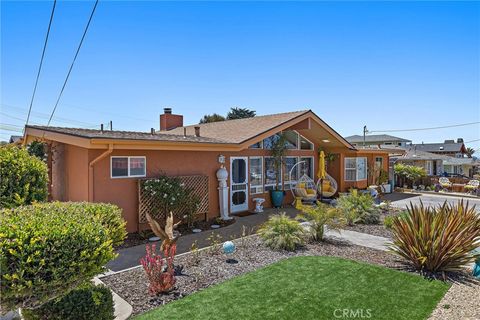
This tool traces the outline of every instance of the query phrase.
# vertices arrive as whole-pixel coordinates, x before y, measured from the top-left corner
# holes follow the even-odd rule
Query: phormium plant
[[[392,226],[393,238],[390,250],[407,260],[416,270],[429,273],[461,271],[464,266],[475,261],[480,255],[472,253],[474,249],[480,247],[480,215],[475,211],[475,206],[471,207],[462,200],[455,205],[449,205],[446,201],[442,206],[432,207],[425,207],[422,202],[418,205],[409,204],[408,214],[394,217]]]

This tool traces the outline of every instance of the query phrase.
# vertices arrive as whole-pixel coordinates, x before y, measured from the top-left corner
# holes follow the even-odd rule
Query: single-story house
[[[202,176],[208,178],[206,218],[218,217],[220,203],[218,191],[219,185],[216,173],[224,165],[229,175],[227,180],[229,191],[228,209],[231,214],[254,209],[253,197],[265,198],[265,207],[271,207],[269,191],[275,187],[275,170],[273,166],[270,149],[273,141],[280,132],[284,132],[288,141],[288,149],[280,183],[284,189],[289,189],[291,183],[288,173],[296,162],[305,161],[298,167],[297,178],[303,171],[316,180],[319,150],[334,154],[336,158],[327,165],[327,172],[338,182],[338,191],[343,192],[352,187],[367,188],[368,166],[376,164],[388,170],[388,152],[380,150],[358,150],[311,110],[291,112],[188,126],[183,126],[183,116],[172,114],[171,109],[166,109],[160,116],[160,131],[140,132],[101,130],[27,125],[24,136],[25,143],[41,139],[49,145],[49,162],[51,185],[51,199],[62,201],[82,201],[114,203],[122,208],[128,232],[134,232],[148,227],[144,220],[139,219],[139,179],[156,177],[161,173],[173,176]],[[285,203],[293,201],[291,194],[287,191]]]
[[[385,134],[380,134],[374,135],[368,134],[364,136],[360,135],[353,135],[344,138],[354,146],[377,146],[398,147],[406,147],[408,143],[410,143],[413,141],[406,139],[402,138]]]
[[[444,161],[450,159],[451,157],[439,154],[436,154],[418,150],[417,146],[413,145],[408,147],[403,155],[399,155],[398,157],[391,157],[391,160],[395,162],[399,162],[410,165],[413,165],[424,168],[428,176],[438,176],[444,174]]]
[[[449,156],[452,157],[462,158],[466,153],[466,148],[464,144],[463,138],[459,138],[456,140],[446,140],[442,143],[424,143],[411,145],[417,149],[417,151],[421,151],[431,153]]]
[[[443,161],[444,172],[451,174],[457,174],[466,176],[472,178],[476,174],[480,173],[480,160],[472,158],[456,158],[450,157]]]

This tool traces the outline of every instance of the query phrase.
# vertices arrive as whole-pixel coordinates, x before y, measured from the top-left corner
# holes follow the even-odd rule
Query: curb
[[[131,315],[133,311],[133,310],[132,306],[112,290],[110,289],[112,293],[114,304],[114,312],[115,320],[124,320],[128,319]],[[95,285],[97,285],[101,284],[106,286],[98,277],[94,277],[93,281]]]

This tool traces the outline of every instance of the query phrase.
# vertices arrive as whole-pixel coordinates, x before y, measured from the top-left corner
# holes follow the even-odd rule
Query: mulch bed
[[[295,252],[273,251],[265,246],[257,235],[235,240],[237,251],[233,256],[227,257],[223,254],[219,253],[219,249],[213,250],[209,248],[198,252],[194,254],[190,253],[176,258],[175,265],[183,267],[181,273],[177,278],[176,288],[169,293],[156,296],[151,296],[148,291],[148,282],[142,268],[136,268],[100,279],[109,287],[132,305],[134,315],[142,313],[231,278],[257,269],[289,257],[310,255],[321,256],[334,256],[400,269],[403,265],[396,256],[386,252],[353,245],[345,242],[331,240],[321,243],[311,243]],[[239,262],[232,264],[225,262],[230,257]]]
[[[181,235],[185,235],[193,233],[192,229],[197,228],[203,231],[211,229],[211,225],[215,224],[220,225],[220,228],[225,227],[234,223],[235,223],[235,219],[228,220],[226,221],[218,219],[213,219],[205,221],[203,220],[194,222],[194,228],[189,228],[186,224],[180,225],[176,229]],[[149,243],[149,238],[155,236],[151,230],[147,230],[142,232],[129,233],[124,241],[121,245],[115,247],[115,250],[118,250],[135,246],[144,244]]]

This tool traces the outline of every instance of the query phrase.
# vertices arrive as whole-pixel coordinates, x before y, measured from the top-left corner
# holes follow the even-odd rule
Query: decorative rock
[[[215,224],[211,225],[212,230],[213,229],[217,229],[220,228],[220,225]]]
[[[223,243],[223,250],[225,254],[232,254],[235,250],[236,249],[235,244],[231,241],[227,241]]]
[[[152,237],[150,237],[149,240],[151,242],[155,242],[161,240],[160,237],[154,236]]]
[[[199,233],[203,231],[200,229],[193,229],[192,232],[195,233]]]

